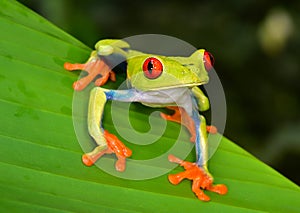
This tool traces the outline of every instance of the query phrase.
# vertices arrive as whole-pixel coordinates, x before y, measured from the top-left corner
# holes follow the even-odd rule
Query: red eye
[[[146,59],[144,63],[143,64],[143,71],[145,76],[150,79],[155,79],[159,77],[162,74],[163,70],[163,66],[161,62],[157,58],[151,57],[147,59]]]
[[[210,52],[206,51],[205,50],[203,58],[205,67],[206,70],[209,71],[213,68],[214,62],[214,58]]]

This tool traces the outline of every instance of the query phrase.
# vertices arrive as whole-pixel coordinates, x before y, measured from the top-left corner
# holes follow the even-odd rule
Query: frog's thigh
[[[88,127],[89,133],[93,138],[98,145],[101,146],[106,147],[107,145],[106,140],[104,136],[102,125],[102,118],[105,104],[107,100],[105,93],[100,87],[96,87],[91,90],[88,111]]]

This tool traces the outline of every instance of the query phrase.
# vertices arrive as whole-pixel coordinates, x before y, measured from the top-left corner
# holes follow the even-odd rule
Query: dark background
[[[141,0],[128,2],[120,0],[89,0],[85,1],[73,0],[19,0],[23,4],[32,9],[92,48],[97,40],[108,38],[123,38],[139,34],[163,34],[179,38],[199,48],[207,48],[214,56],[216,61],[215,68],[223,84],[227,103],[227,123],[224,135],[250,152],[298,184],[300,184],[300,52],[300,1],[296,0],[284,1],[259,1],[247,0],[243,1],[231,0],[222,2],[214,0],[204,1],[147,1]]]

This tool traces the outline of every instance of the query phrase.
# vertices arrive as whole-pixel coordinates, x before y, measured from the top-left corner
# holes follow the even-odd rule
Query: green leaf
[[[0,107],[1,111],[0,138],[1,158],[0,167],[1,193],[0,204],[1,212],[23,212],[34,211],[53,212],[57,211],[100,212],[154,212],[192,212],[213,211],[236,212],[258,211],[279,212],[300,212],[300,192],[299,187],[227,139],[223,138],[217,152],[209,162],[210,169],[215,178],[215,183],[225,183],[229,189],[228,195],[222,196],[207,192],[213,201],[207,203],[199,201],[191,191],[191,183],[187,180],[176,186],[169,184],[166,175],[148,180],[138,181],[121,179],[105,173],[96,167],[85,167],[81,162],[82,151],[77,140],[73,127],[72,118],[72,105],[73,91],[71,85],[77,79],[78,73],[71,73],[64,70],[63,65],[64,61],[77,62],[84,62],[89,55],[90,49],[75,39],[36,14],[13,0],[0,1],[0,64],[1,68],[0,77]],[[150,157],[162,150],[167,150],[171,143],[171,138],[177,139],[174,133],[180,129],[179,124],[167,123],[173,128],[168,128],[161,141],[150,146],[140,147],[132,147],[136,158]],[[138,127],[147,117],[151,111],[136,103],[131,109],[130,115],[133,126]],[[109,130],[114,131],[110,120],[109,113],[105,113],[105,124]],[[194,158],[193,152],[188,158]]]

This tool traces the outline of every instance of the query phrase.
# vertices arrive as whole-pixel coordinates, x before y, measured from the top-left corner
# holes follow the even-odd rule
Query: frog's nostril
[[[214,64],[214,58],[212,54],[210,52],[206,51],[204,53],[203,59],[205,67],[206,70],[209,71],[213,68]]]

